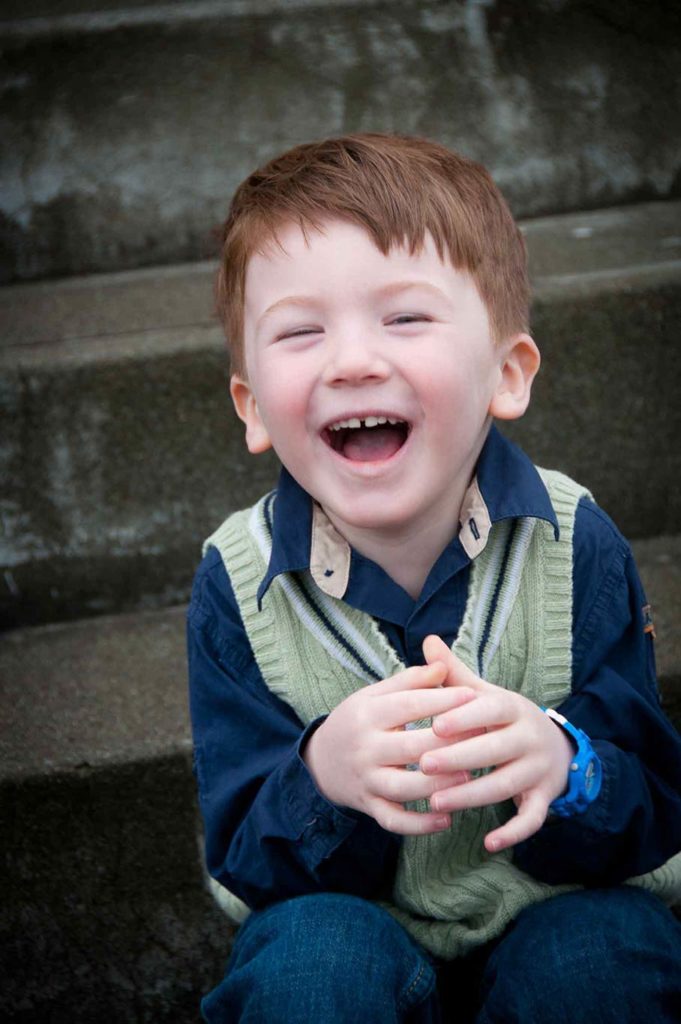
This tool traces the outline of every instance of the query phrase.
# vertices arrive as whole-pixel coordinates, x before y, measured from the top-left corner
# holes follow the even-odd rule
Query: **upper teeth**
[[[340,420],[330,425],[329,429],[335,431],[342,429],[357,429],[364,425],[364,427],[373,427],[387,423],[394,424],[403,422],[399,419],[382,416],[369,416],[363,419],[355,417],[344,420]]]

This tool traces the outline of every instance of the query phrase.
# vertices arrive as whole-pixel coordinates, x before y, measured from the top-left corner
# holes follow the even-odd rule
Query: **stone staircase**
[[[27,1022],[188,1022],[198,1020],[198,998],[220,975],[232,932],[205,889],[200,856],[186,705],[183,615],[202,539],[229,511],[249,503],[276,479],[273,460],[248,458],[228,398],[226,357],[212,309],[211,227],[223,217],[232,188],[257,162],[296,141],[346,130],[401,130],[433,136],[487,162],[523,221],[536,291],[532,326],[545,359],[530,413],[512,432],[538,463],[563,469],[587,484],[631,539],[657,619],[660,684],[670,715],[681,726],[681,408],[681,359],[681,201],[676,199],[680,148],[671,131],[679,104],[680,35],[672,4],[653,3],[640,10],[608,2],[558,5],[532,0],[519,15],[507,4],[360,0],[272,0],[172,3],[25,0],[5,3],[1,22],[3,91],[0,220],[5,282],[0,292],[0,445],[2,530],[0,612],[6,631],[0,638],[0,818],[5,850],[0,1009],[6,1019]]]

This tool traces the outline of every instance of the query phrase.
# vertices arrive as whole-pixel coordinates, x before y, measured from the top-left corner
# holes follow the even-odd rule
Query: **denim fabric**
[[[224,981],[201,1002],[204,1019],[212,1024],[294,1024],[357,1021],[385,1024],[438,1024],[435,971],[428,957],[387,912],[359,897],[331,894],[298,897],[251,915],[239,931]]]
[[[363,1021],[373,1024],[588,1024],[677,1024],[681,1019],[681,924],[655,897],[636,889],[624,887],[605,890],[588,890],[559,896],[525,910],[500,940],[459,962],[435,964],[385,910],[356,897],[333,894],[310,895],[290,900],[251,915],[238,934],[224,980],[202,1002],[202,1013],[208,1024],[313,1024]]]
[[[634,1024],[678,1024],[681,1020],[681,924],[655,896],[631,887],[568,893],[526,909],[489,957],[483,980],[483,1005],[476,1024]]]

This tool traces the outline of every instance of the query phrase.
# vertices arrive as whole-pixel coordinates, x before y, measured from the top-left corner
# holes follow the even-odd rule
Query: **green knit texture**
[[[476,673],[541,705],[556,706],[571,693],[572,601],[572,541],[576,506],[586,491],[563,474],[540,470],[561,527],[558,541],[550,524],[540,520],[501,521],[492,526],[485,549],[473,561],[465,615],[452,651]],[[345,697],[378,678],[387,678],[405,668],[372,617],[320,592],[308,571],[276,577],[258,609],[257,589],[267,569],[271,547],[263,500],[251,509],[232,515],[206,543],[221,550],[256,661],[268,687],[291,706],[304,724],[332,711]],[[579,886],[552,886],[536,881],[514,865],[510,849],[491,856],[483,847],[484,836],[516,812],[512,801],[455,813],[449,831],[403,839],[391,902],[385,906],[423,946],[442,959],[455,958],[499,935],[525,906]],[[681,896],[681,854],[660,869],[632,881],[671,902]],[[479,659],[481,649],[486,660],[481,674]],[[425,810],[425,800],[412,806]]]

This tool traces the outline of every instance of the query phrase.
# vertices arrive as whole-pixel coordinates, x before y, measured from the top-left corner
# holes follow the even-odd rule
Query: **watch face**
[[[584,784],[587,796],[590,796],[598,781],[598,774],[597,770],[598,762],[593,756],[587,763],[584,774]]]

